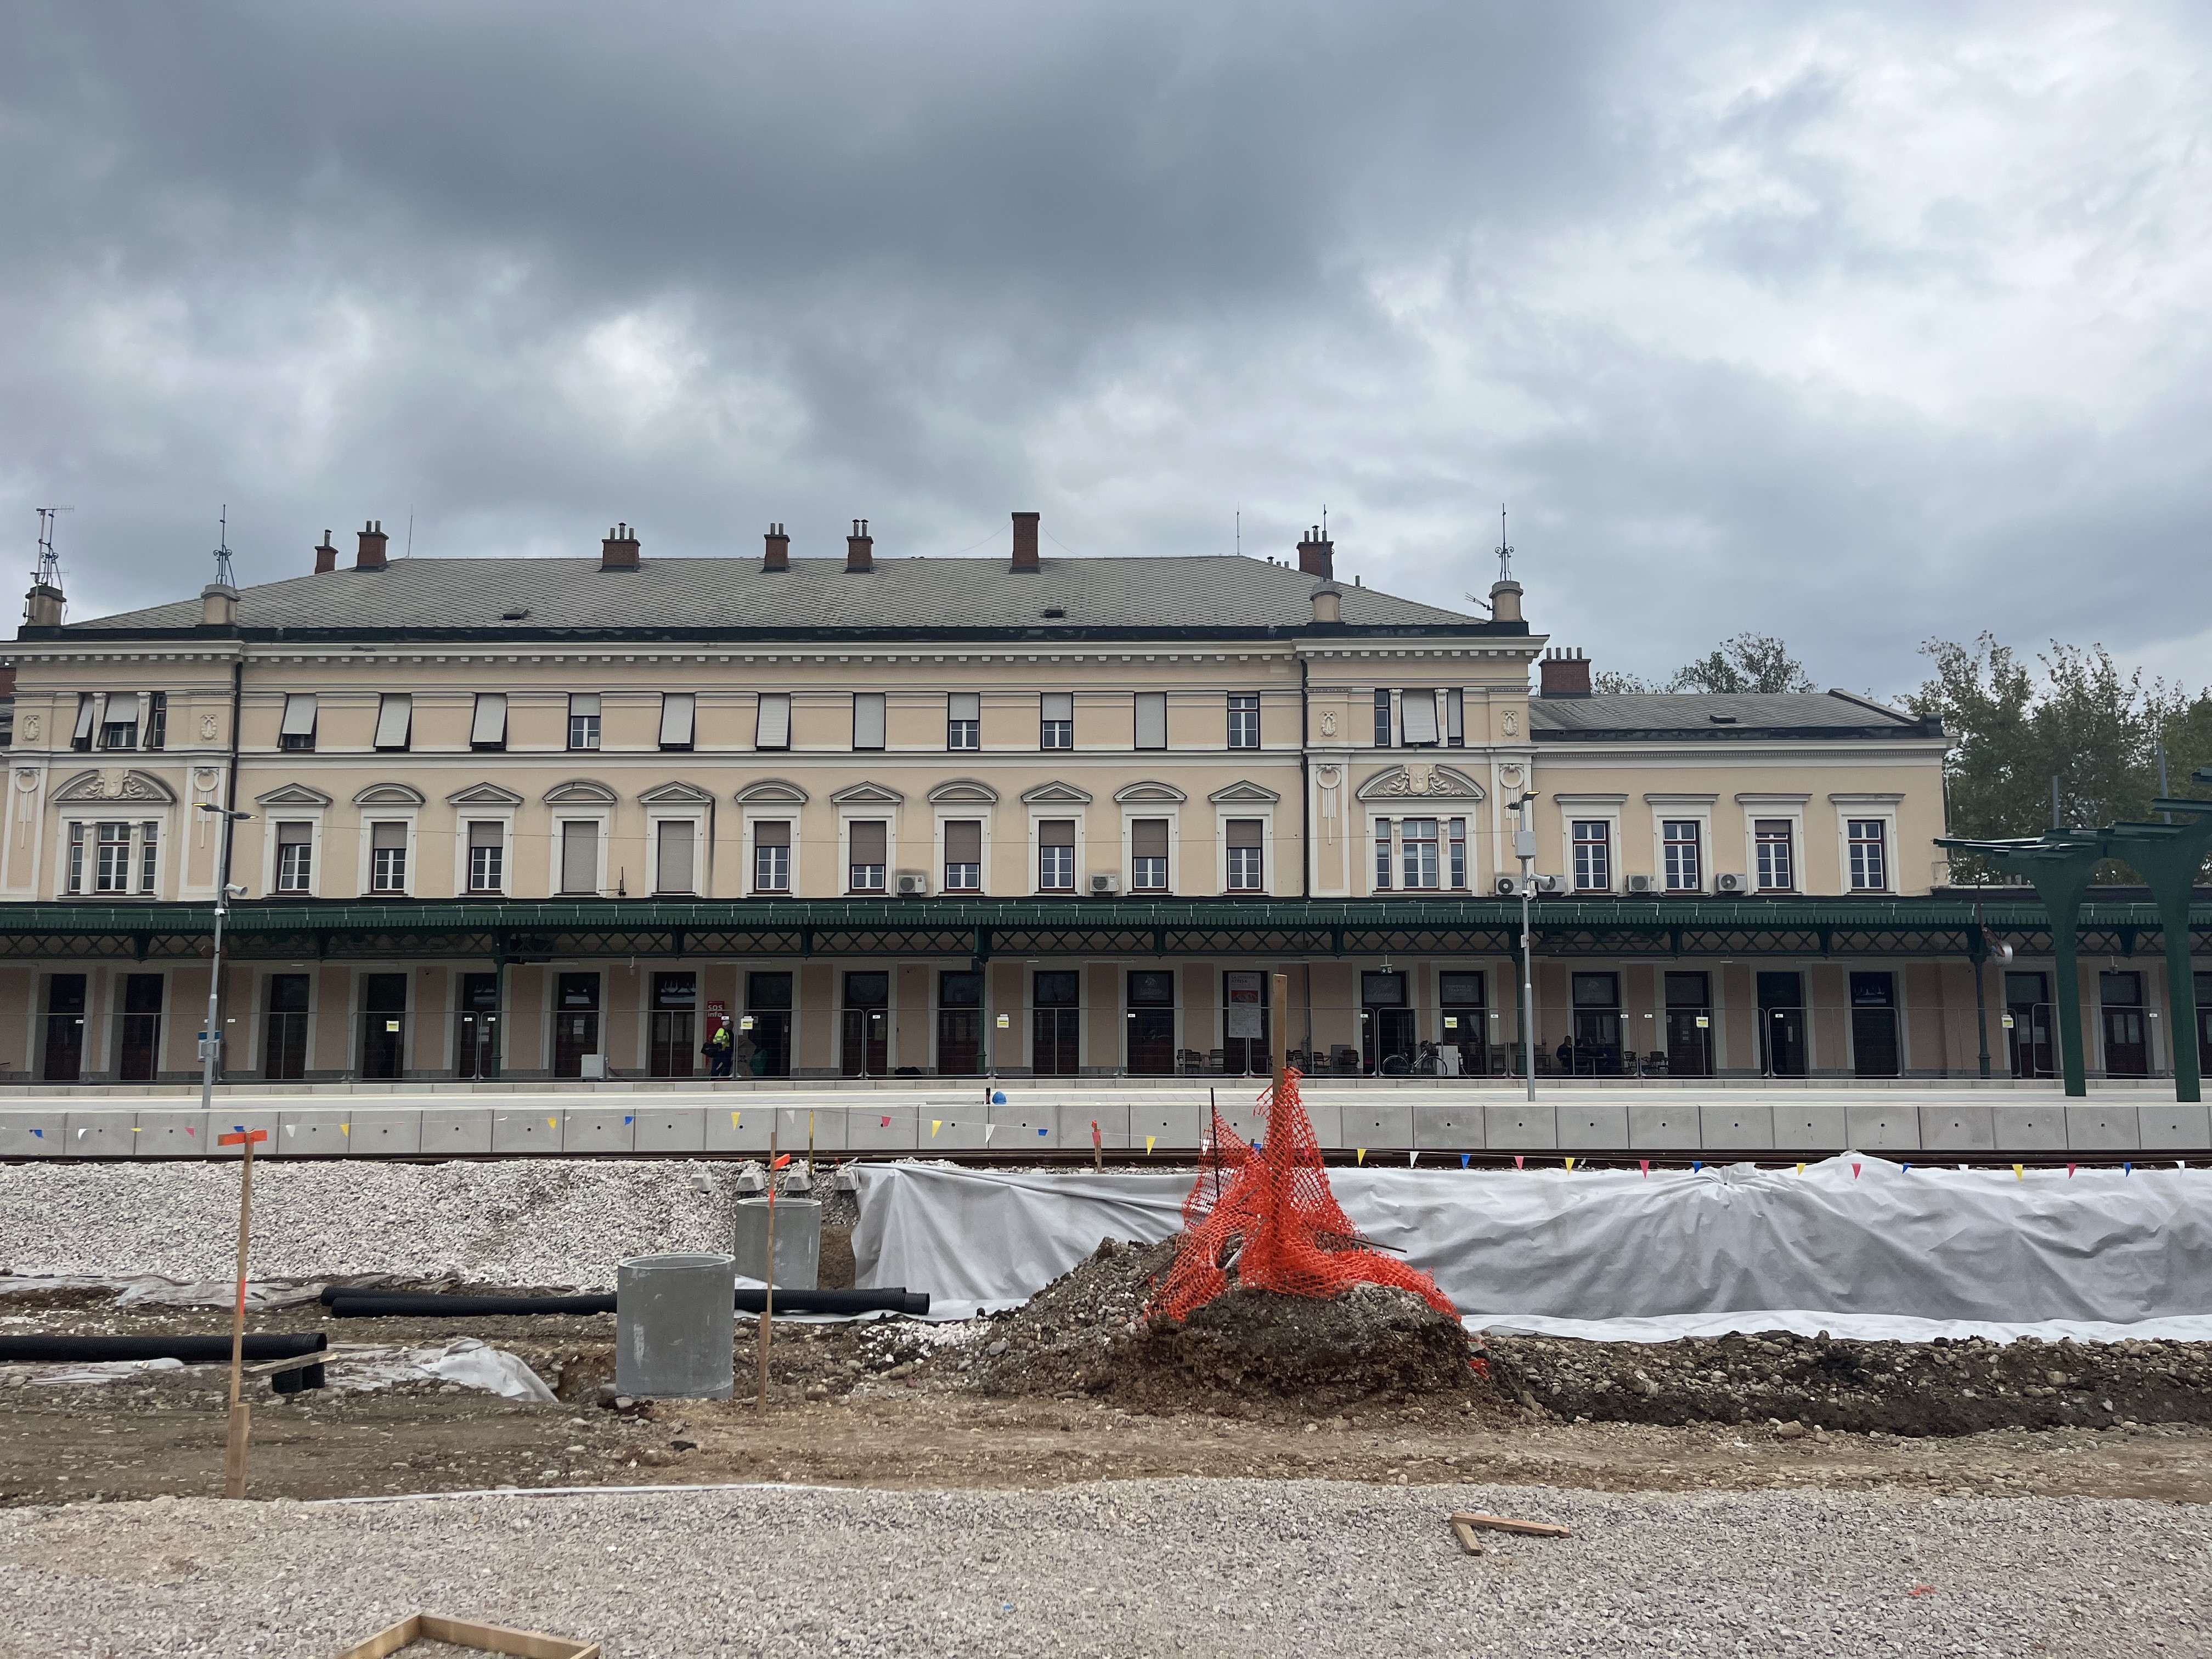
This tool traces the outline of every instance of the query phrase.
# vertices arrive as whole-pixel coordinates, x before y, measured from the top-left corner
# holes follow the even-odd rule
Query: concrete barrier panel
[[[711,1109],[695,1107],[654,1108],[641,1103],[636,1115],[635,1150],[640,1153],[694,1154],[705,1151],[707,1118]]]
[[[535,1108],[505,1109],[495,1108],[492,1111],[491,1151],[496,1155],[520,1156],[560,1152],[562,1149],[563,1108]]]
[[[1845,1131],[1848,1146],[1862,1151],[1917,1150],[1922,1146],[1917,1109],[1909,1105],[1889,1104],[1878,1106],[1850,1106],[1845,1109]]]
[[[1401,1150],[1414,1147],[1413,1107],[1409,1103],[1363,1102],[1342,1103],[1341,1136],[1354,1148],[1365,1147],[1371,1151]]]
[[[705,1131],[705,1150],[711,1153],[765,1154],[775,1115],[774,1108],[750,1108],[733,1105],[706,1108]]]
[[[2067,1150],[2068,1141],[2063,1108],[1997,1105],[1990,1108],[1993,1139],[1997,1150],[2051,1152]]]
[[[1127,1146],[1133,1150],[1144,1148],[1150,1138],[1155,1149],[1170,1149],[1183,1152],[1197,1149],[1203,1136],[1210,1133],[1206,1109],[1200,1104],[1136,1101],[1127,1105]]]
[[[1845,1148],[1847,1127],[1845,1109],[1836,1105],[1792,1105],[1771,1107],[1774,1132],[1773,1145],[1778,1149],[1797,1152],[1837,1152]]]
[[[420,1151],[426,1156],[482,1156],[493,1152],[493,1109],[487,1108],[426,1109],[420,1115]]]
[[[1919,1115],[1921,1145],[1926,1150],[1990,1153],[1996,1149],[1992,1108],[1969,1105],[1966,1106],[1922,1108]]]
[[[774,1109],[779,1152],[793,1152],[804,1155],[809,1141],[811,1118],[813,1144],[818,1154],[848,1150],[846,1108],[842,1104],[821,1107],[779,1107]],[[868,1109],[864,1104],[850,1108],[856,1114]]]
[[[1484,1106],[1485,1146],[1492,1152],[1551,1151],[1559,1145],[1557,1115],[1553,1106],[1528,1104]]]
[[[1698,1109],[1701,1145],[1707,1148],[1726,1151],[1746,1150],[1771,1150],[1776,1146],[1774,1109],[1765,1105],[1743,1105],[1725,1103],[1701,1105]]]
[[[210,1148],[206,1114],[194,1109],[171,1111],[142,1111],[137,1114],[137,1133],[134,1137],[133,1155],[141,1158],[203,1157]],[[0,1144],[4,1144],[4,1136],[0,1134]]]
[[[917,1148],[925,1155],[933,1151],[981,1150],[986,1146],[985,1131],[990,1123],[986,1112],[1006,1108],[988,1108],[979,1104],[956,1108],[939,1104],[921,1108]]]
[[[910,1152],[915,1148],[919,1108],[885,1102],[880,1105],[855,1106],[848,1109],[845,1133],[848,1152]]]
[[[2086,1151],[2134,1151],[2140,1127],[2137,1109],[2132,1107],[2069,1106],[2065,1109],[2069,1149]]]
[[[1345,1127],[1347,1108],[1334,1103],[1308,1103],[1305,1109],[1315,1134],[1316,1145],[1324,1150],[1342,1150],[1347,1144]]]
[[[135,1113],[111,1110],[72,1111],[67,1115],[62,1137],[66,1156],[105,1157],[130,1157],[133,1153]]]
[[[1057,1109],[1030,1097],[1014,1097],[1006,1104],[991,1107],[988,1144],[994,1151],[1025,1152],[1056,1149],[1060,1145]],[[1087,1121],[1080,1145],[1088,1146]]]
[[[1092,1146],[1092,1121],[1097,1124],[1102,1150],[1126,1149],[1130,1144],[1131,1107],[1124,1101],[1062,1103],[1054,1108],[1058,1128],[1057,1143],[1066,1149],[1080,1152]]]
[[[66,1155],[62,1143],[65,1138],[66,1115],[59,1111],[0,1111],[0,1157],[58,1157]]]
[[[349,1149],[351,1156],[418,1156],[422,1152],[423,1113],[418,1109],[383,1109],[356,1110],[351,1115]]]
[[[1637,1150],[1698,1151],[1703,1147],[1700,1108],[1694,1103],[1685,1102],[1674,1104],[1632,1104],[1627,1108],[1629,1145]]]
[[[2147,1149],[2173,1150],[2202,1150],[2212,1146],[2212,1121],[2208,1121],[2209,1108],[2205,1105],[2177,1103],[2168,1106],[2138,1108],[2140,1144]]]
[[[1412,1109],[1414,1146],[1420,1150],[1477,1150],[1486,1146],[1482,1108],[1479,1104],[1470,1103],[1455,1106],[1414,1106]]]
[[[1629,1144],[1626,1104],[1598,1103],[1565,1105],[1555,1108],[1559,1148],[1574,1151],[1622,1148]]]
[[[568,1109],[564,1115],[560,1149],[564,1154],[627,1153],[635,1148],[638,1118],[635,1111],[593,1108]]]
[[[222,1146],[222,1136],[237,1132],[242,1127],[246,1131],[265,1130],[270,1139],[255,1145],[256,1158],[282,1154],[281,1111],[271,1109],[246,1110],[218,1105],[210,1113],[206,1133],[216,1144],[209,1149],[211,1155],[222,1158],[242,1158],[243,1145]]]
[[[283,1111],[280,1115],[280,1127],[275,1138],[277,1151],[285,1156],[346,1156],[350,1151],[349,1110],[343,1109],[311,1109]]]

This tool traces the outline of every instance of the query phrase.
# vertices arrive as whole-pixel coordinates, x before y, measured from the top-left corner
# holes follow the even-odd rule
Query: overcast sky
[[[1890,693],[1918,682],[1925,637],[2090,640],[2195,684],[2212,678],[2212,7],[2175,5],[1456,3],[603,4],[3,2],[0,27],[0,530],[28,573],[38,504],[69,504],[59,535],[74,618],[197,592],[225,501],[241,581],[305,573],[315,539],[375,518],[419,556],[588,553],[617,518],[640,527],[647,556],[755,552],[768,520],[787,522],[798,555],[840,555],[848,520],[871,519],[879,556],[1003,550],[1011,508],[1041,509],[1050,555],[1231,552],[1287,553],[1326,504],[1343,574],[1454,608],[1490,584],[1503,501],[1533,624],[1611,667],[1656,676],[1742,629],[1783,635],[1822,683]]]

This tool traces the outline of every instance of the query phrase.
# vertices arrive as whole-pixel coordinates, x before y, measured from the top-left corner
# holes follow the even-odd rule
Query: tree
[[[1785,644],[1778,639],[1746,632],[1724,641],[1710,653],[1681,667],[1665,689],[1677,693],[1808,693],[1816,689],[1802,664],[1790,655]]]

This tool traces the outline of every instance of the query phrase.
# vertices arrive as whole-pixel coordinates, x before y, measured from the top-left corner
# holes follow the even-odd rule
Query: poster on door
[[[1265,1036],[1263,1012],[1261,1001],[1264,975],[1258,972],[1238,972],[1226,973],[1226,1036],[1231,1040],[1261,1040]]]

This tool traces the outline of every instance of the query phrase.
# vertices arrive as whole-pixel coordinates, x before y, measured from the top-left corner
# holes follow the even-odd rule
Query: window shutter
[[[286,737],[310,737],[315,732],[317,701],[315,694],[287,694],[280,734]]]
[[[403,822],[378,822],[372,825],[372,849],[376,850],[404,849],[406,846],[408,826]]]
[[[951,693],[949,696],[949,719],[955,720],[979,720],[981,696],[979,693]]]
[[[571,694],[569,700],[569,713],[572,717],[599,717],[601,713],[601,694]]]
[[[1073,819],[1041,820],[1038,826],[1039,842],[1043,846],[1073,848],[1075,844],[1075,823]]]
[[[410,745],[411,728],[411,694],[384,694],[380,700],[374,744],[379,750],[405,750]]]
[[[887,865],[887,823],[882,821],[855,821],[849,827],[850,863],[856,865]]]
[[[1168,854],[1168,835],[1169,821],[1165,819],[1138,819],[1132,823],[1132,851],[1134,857],[1166,858]]]
[[[502,848],[504,825],[499,822],[472,821],[469,824],[469,845],[472,848]]]
[[[695,693],[664,693],[659,741],[661,748],[689,748],[693,744],[696,702]]]
[[[308,822],[284,821],[276,824],[277,846],[281,847],[307,844],[312,841],[312,823]]]
[[[686,820],[672,820],[660,823],[658,853],[657,890],[665,893],[693,891],[693,860],[694,823]]]
[[[505,743],[507,704],[506,694],[497,693],[477,693],[476,697],[471,738],[472,747],[502,746]]]
[[[1407,745],[1436,744],[1439,739],[1436,694],[1428,690],[1407,690],[1401,694],[1401,714],[1402,742]]]
[[[944,827],[945,856],[946,863],[976,864],[981,863],[981,824],[980,820],[954,820],[946,822]]]
[[[88,746],[95,726],[98,698],[94,693],[80,693],[76,720],[72,739],[77,747]]]
[[[1042,696],[1042,718],[1046,720],[1067,721],[1073,719],[1073,693],[1043,693]]]
[[[756,747],[763,750],[785,750],[790,746],[791,700],[788,693],[763,693],[759,696],[757,726]]]
[[[886,728],[886,700],[884,693],[855,693],[854,698],[853,718],[854,721],[853,746],[855,750],[881,750],[885,747]]]
[[[562,887],[563,893],[576,894],[595,893],[598,890],[597,849],[598,823],[569,820],[562,824]]]
[[[1449,746],[1462,746],[1464,743],[1464,694],[1462,690],[1454,689],[1446,693],[1445,739]]]
[[[135,720],[138,743],[143,746],[152,746],[147,742],[151,725],[152,693],[141,691],[135,696]]]
[[[1227,846],[1232,848],[1260,848],[1262,844],[1262,819],[1230,819],[1226,824]]]
[[[787,821],[759,822],[754,825],[753,834],[755,847],[788,847],[791,843],[791,824]]]
[[[1164,750],[1167,745],[1166,694],[1163,692],[1139,692],[1135,695],[1135,748],[1141,750]]]

